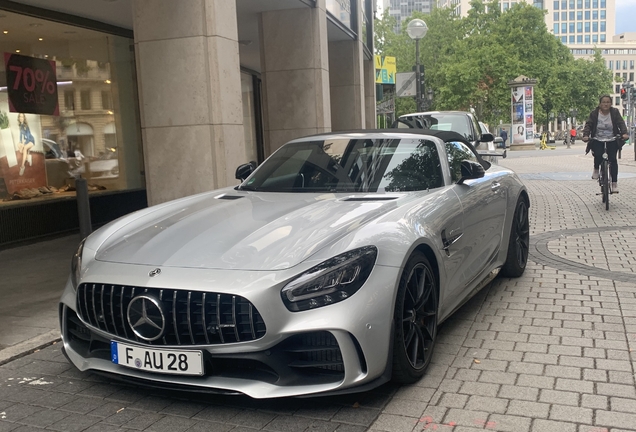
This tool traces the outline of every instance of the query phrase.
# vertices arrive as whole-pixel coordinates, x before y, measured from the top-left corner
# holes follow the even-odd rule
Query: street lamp
[[[421,111],[422,93],[421,89],[423,70],[420,74],[419,51],[419,40],[425,36],[428,30],[426,23],[420,19],[414,19],[407,24],[407,34],[411,39],[415,40],[416,46],[416,57],[415,59],[416,63],[415,67],[416,71],[416,111]]]

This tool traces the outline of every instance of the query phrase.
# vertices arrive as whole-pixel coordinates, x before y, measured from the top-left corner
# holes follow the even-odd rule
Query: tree
[[[487,122],[497,121],[495,113],[507,113],[499,119],[510,121],[510,89],[507,83],[521,75],[536,79],[535,100],[535,122],[546,122],[551,112],[566,112],[575,109],[581,114],[597,105],[597,96],[611,88],[612,77],[598,51],[592,61],[575,60],[569,49],[546,29],[544,11],[522,1],[502,13],[497,2],[486,4],[481,0],[473,0],[467,17],[458,19],[450,8],[434,9],[429,16],[416,12],[402,23],[402,32],[394,34],[395,21],[386,10],[381,19],[376,20],[376,54],[395,56],[398,72],[411,71],[415,62],[415,45],[405,32],[406,25],[414,18],[424,19],[430,29],[420,43],[420,63],[424,65],[426,86],[435,90],[434,108],[442,110],[467,110],[474,107],[480,119]],[[397,98],[396,109],[398,115],[415,111],[414,98]]]

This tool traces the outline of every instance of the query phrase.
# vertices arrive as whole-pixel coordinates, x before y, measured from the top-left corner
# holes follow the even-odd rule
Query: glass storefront
[[[91,191],[122,191],[144,188],[143,164],[132,39],[75,26],[0,10],[0,49],[5,55],[16,54],[54,62],[60,115],[48,115],[13,112],[8,103],[7,75],[4,61],[0,67],[0,181],[0,205],[17,205],[27,198],[31,201],[73,195],[74,178],[81,176],[87,180]],[[35,88],[33,95],[52,89],[52,77],[36,71],[32,81],[23,81]]]

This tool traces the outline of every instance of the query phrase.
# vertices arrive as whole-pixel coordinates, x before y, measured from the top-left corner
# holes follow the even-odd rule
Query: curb
[[[48,332],[6,348],[0,351],[0,365],[5,364],[29,354],[36,350],[40,349],[53,344],[61,340],[60,333],[58,329],[48,331]]]

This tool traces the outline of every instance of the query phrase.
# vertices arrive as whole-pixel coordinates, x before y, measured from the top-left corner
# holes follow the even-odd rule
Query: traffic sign
[[[396,97],[409,97],[416,96],[416,72],[406,72],[404,73],[396,73]]]

